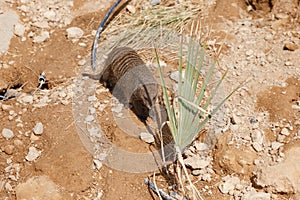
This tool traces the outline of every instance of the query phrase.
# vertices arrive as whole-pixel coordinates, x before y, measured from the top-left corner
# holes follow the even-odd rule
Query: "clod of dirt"
[[[16,195],[17,199],[27,199],[54,200],[61,200],[62,198],[57,187],[54,182],[53,182],[46,176],[37,176],[39,177],[35,177],[31,178],[25,182],[20,184],[16,187]]]
[[[269,189],[275,193],[290,193],[295,194],[296,192],[299,196],[300,190],[300,165],[299,167],[300,159],[300,152],[299,141],[289,148],[285,153],[285,160],[278,164],[273,166],[262,166],[259,170],[256,177],[255,182],[258,186]]]

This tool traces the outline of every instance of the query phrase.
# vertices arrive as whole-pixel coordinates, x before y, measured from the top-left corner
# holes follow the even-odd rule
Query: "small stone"
[[[45,41],[50,38],[50,33],[47,31],[42,31],[39,36],[34,37],[33,42],[34,43],[41,43]]]
[[[7,139],[10,139],[14,137],[14,134],[12,130],[5,128],[3,128],[2,132],[2,136]]]
[[[255,142],[259,144],[263,144],[264,137],[264,133],[263,135],[262,131],[258,130],[254,130],[251,134],[252,143],[253,142]]]
[[[34,147],[29,147],[29,150],[27,156],[24,158],[28,161],[33,161],[37,159],[41,154],[41,151],[39,151]]]
[[[283,128],[280,133],[281,134],[287,136],[291,135],[290,134],[287,128]]]
[[[14,30],[14,34],[17,36],[22,37],[24,35],[25,31],[25,26],[22,24],[19,23],[15,25]]]
[[[142,132],[140,135],[140,139],[147,143],[152,144],[150,143],[154,143],[155,139],[154,139],[153,135],[147,132]]]
[[[94,159],[93,161],[95,166],[97,170],[100,170],[103,164],[102,163],[100,160]]]
[[[201,175],[202,170],[196,169],[197,170],[192,170],[192,175],[197,176]]]
[[[97,97],[94,95],[88,97],[88,101],[91,102],[97,100]]]
[[[247,56],[252,56],[254,52],[254,51],[250,49],[251,50],[247,50],[246,53]]]
[[[208,165],[209,167],[210,161],[203,159],[196,155],[189,157],[185,159],[184,160],[185,165],[186,165],[192,168],[193,169],[202,169],[207,167]]]
[[[5,187],[6,190],[8,191],[12,191],[13,189],[10,183],[8,182],[6,182]]]
[[[295,111],[300,111],[300,106],[296,105],[292,105],[292,109],[297,110]]]
[[[287,61],[283,64],[286,66],[293,66],[293,63],[291,61]]]
[[[79,66],[84,66],[87,62],[84,58],[82,61],[81,59],[78,63]]]
[[[289,43],[284,44],[283,50],[285,50],[294,51],[298,49],[300,47],[298,45],[292,42],[287,42]]]
[[[242,196],[242,200],[269,200],[271,199],[271,195],[269,193],[259,192],[254,191],[250,191],[246,193]]]
[[[14,151],[14,146],[12,145],[6,145],[4,148],[4,152],[8,155],[12,155]]]
[[[81,28],[77,27],[71,27],[66,30],[67,32],[67,38],[70,39],[80,39],[84,34],[83,30]]]
[[[280,148],[280,147],[284,145],[285,144],[283,144],[279,142],[272,142],[271,146],[273,150],[276,150]]]
[[[171,73],[170,76],[171,79],[178,83],[179,81],[179,71],[175,71]],[[185,75],[185,71],[182,71],[182,82],[183,80]]]
[[[51,21],[55,21],[56,19],[56,14],[53,10],[49,10],[45,12],[44,13],[44,17],[49,20]]]
[[[131,5],[127,5],[126,8],[131,14],[135,14],[136,12],[136,8],[135,7]]]
[[[195,142],[194,145],[195,149],[199,151],[204,151],[209,150],[209,148],[207,144],[199,142]]]
[[[153,6],[157,5],[161,3],[161,0],[151,0],[150,5]]]
[[[34,134],[37,135],[41,135],[43,132],[43,124],[40,122],[38,122],[33,129]]]
[[[95,120],[93,119],[95,119],[93,115],[89,115],[85,118],[85,122],[90,122]]]
[[[252,145],[252,147],[253,147],[255,151],[259,152],[263,150],[263,149],[262,145],[256,142],[255,141]]]
[[[117,105],[111,108],[111,111],[116,113],[120,113],[122,111],[123,105],[124,104],[117,104]]]
[[[240,179],[237,177],[233,177],[227,176],[222,179],[226,181],[222,183],[218,186],[218,187],[220,191],[224,194],[228,194],[229,192],[234,190],[237,184],[240,184]]]
[[[282,143],[283,143],[286,137],[287,136],[279,134],[277,137],[276,141]]]
[[[32,104],[33,102],[33,96],[31,95],[26,95],[22,98],[22,102],[25,103],[27,103]]]

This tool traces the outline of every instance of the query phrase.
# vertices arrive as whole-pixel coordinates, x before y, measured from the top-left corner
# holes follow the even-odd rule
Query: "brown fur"
[[[105,64],[105,68],[101,74],[97,76],[89,76],[91,77],[98,78],[99,76],[100,81],[105,87],[109,88],[113,95],[122,103],[127,107],[130,107],[139,118],[143,121],[149,116],[149,111],[154,103],[156,99],[158,92],[158,85],[151,72],[147,67],[143,61],[136,52],[132,48],[126,47],[120,47],[112,50],[109,54]]]

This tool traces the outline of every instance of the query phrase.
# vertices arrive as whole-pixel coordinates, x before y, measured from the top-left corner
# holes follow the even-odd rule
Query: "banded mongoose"
[[[139,56],[136,51],[129,47],[119,47],[114,49],[109,53],[107,58],[105,64],[104,70],[98,75],[87,75],[94,79],[99,79],[102,84],[109,89],[114,96],[119,99],[120,102],[124,104],[126,108],[131,108],[134,113],[139,117],[141,121],[145,121],[149,115],[151,108],[155,102],[158,94],[158,84],[153,75],[141,58]]]

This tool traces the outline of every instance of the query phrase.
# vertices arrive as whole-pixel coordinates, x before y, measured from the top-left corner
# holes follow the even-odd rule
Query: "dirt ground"
[[[128,173],[110,168],[104,165],[98,169],[93,157],[86,149],[77,133],[72,111],[72,84],[78,73],[82,59],[88,62],[94,37],[94,32],[113,1],[85,1],[81,0],[65,1],[46,1],[42,3],[14,0],[0,2],[0,17],[8,10],[15,11],[19,17],[19,21],[26,26],[25,31],[20,37],[16,34],[11,38],[9,47],[0,57],[0,95],[5,95],[8,89],[12,89],[18,94],[6,100],[0,98],[0,180],[0,199],[126,199],[160,199],[144,184],[144,178],[153,178],[153,172],[145,173]],[[299,159],[300,117],[300,5],[300,1],[269,1],[217,0],[212,2],[202,1],[190,1],[201,8],[195,18],[205,21],[211,29],[207,39],[208,51],[213,54],[223,43],[224,45],[218,59],[218,67],[221,72],[229,69],[224,86],[224,92],[228,93],[241,83],[248,81],[226,104],[226,126],[218,133],[218,142],[205,156],[211,160],[203,175],[192,176],[198,169],[189,166],[190,176],[205,200],[220,199],[300,199],[300,169],[297,163]],[[98,117],[99,123],[111,136],[111,140],[126,150],[142,152],[148,150],[149,146],[139,139],[123,135],[112,121],[110,103]],[[41,28],[34,24],[34,14],[37,19],[43,14],[43,7],[61,14],[62,19],[67,19],[71,22],[49,20],[49,27]],[[166,192],[178,189],[179,183],[175,181],[172,173],[166,174],[156,171],[156,182],[158,187],[163,188]],[[84,34],[74,42],[66,36],[68,27],[80,27]],[[47,81],[40,92],[32,94],[38,86],[38,79],[41,72],[45,72]],[[34,42],[35,37],[43,30],[49,31],[50,37],[41,42]],[[107,91],[96,96],[102,101],[110,101],[110,95]],[[43,133],[37,134],[33,129],[39,121],[43,126]],[[29,158],[30,147],[34,147],[34,159]],[[13,131],[13,136],[5,135],[4,128]],[[276,182],[277,174],[271,171],[281,174],[283,178]],[[128,4],[137,8],[136,1],[130,1]],[[120,11],[131,13],[127,6]],[[109,40],[109,34],[100,40]],[[162,1],[162,5],[174,3]],[[40,9],[33,10],[35,3]],[[150,1],[143,1],[147,6]],[[23,8],[25,4],[29,11]],[[204,179],[207,174],[210,178]],[[231,181],[237,180],[238,184]]]

